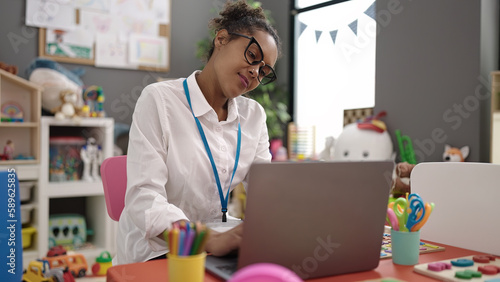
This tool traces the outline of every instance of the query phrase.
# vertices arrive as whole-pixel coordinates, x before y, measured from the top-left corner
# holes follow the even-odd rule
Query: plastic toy
[[[232,282],[239,282],[262,281],[289,282],[298,282],[303,281],[298,275],[289,269],[283,266],[277,264],[271,263],[258,263],[249,265],[239,270],[235,273],[231,279]]]
[[[446,144],[445,145],[445,149],[443,155],[443,161],[448,162],[464,162],[467,157],[468,157],[469,153],[469,146],[465,146],[461,148],[451,147],[450,145]]]
[[[80,247],[85,243],[87,239],[87,235],[91,235],[93,233],[91,230],[87,230],[85,219],[83,216],[76,214],[58,214],[56,215],[51,215],[49,219],[49,248],[53,247],[57,245],[72,245],[76,247]]]
[[[105,276],[107,272],[108,268],[112,267],[112,258],[109,252],[105,251],[100,254],[100,256],[96,258],[96,262],[92,266],[92,272],[94,275],[101,276]]]
[[[83,93],[83,97],[85,105],[86,106],[88,107],[88,116],[93,117],[104,117],[105,115],[103,108],[104,98],[103,90],[102,87],[93,85],[86,88]]]
[[[333,160],[338,161],[358,161],[381,160],[389,160],[394,159],[393,144],[384,122],[378,119],[385,116],[386,112],[380,112],[377,116],[368,118],[362,121],[356,123],[352,123],[345,126],[343,131],[335,142],[333,156]]]
[[[51,248],[50,248],[46,255],[48,257],[52,257],[61,255],[65,255],[67,254],[67,250],[61,245],[57,245],[59,246],[55,246]]]
[[[402,136],[400,130],[395,130],[396,138],[398,143],[400,154],[401,162],[406,162],[410,164],[417,164],[415,153],[413,148],[412,141],[407,135]]]
[[[463,257],[427,263],[419,264],[414,267],[414,271],[421,274],[443,281],[461,281],[466,279],[473,281],[500,281],[500,259],[491,255],[475,255],[473,256]]]
[[[52,182],[58,182],[76,180],[80,180],[81,176],[83,163],[80,156],[80,149],[86,142],[84,138],[72,136],[60,136],[56,137],[51,137],[50,142],[49,155],[50,159],[49,168],[49,180]]]
[[[100,181],[100,177],[98,173],[99,169],[99,166],[102,161],[102,152],[101,148],[97,143],[96,139],[92,137],[89,137],[85,145],[81,148],[80,153],[81,158],[84,164],[83,171],[82,179],[86,181]]]
[[[10,160],[14,159],[14,151],[15,147],[13,142],[11,140],[7,140],[6,144],[4,147],[3,153],[4,154],[0,155],[0,160]]]
[[[44,281],[51,282],[55,281],[60,282],[64,282],[63,273],[63,269],[57,268],[50,269],[48,261],[44,260],[39,260],[35,261],[31,261],[28,266],[22,277],[22,281],[31,282],[35,282]]]
[[[59,120],[63,120],[69,118],[78,121],[80,117],[79,116],[80,107],[77,105],[79,94],[71,90],[62,90],[60,94],[61,105],[53,109],[52,108],[52,113],[55,113],[55,118]]]
[[[76,278],[85,276],[88,269],[88,265],[86,260],[83,255],[78,253],[69,254],[51,257],[44,257],[43,260],[47,260],[51,268],[55,268],[60,267],[65,268],[67,267],[72,276]]]

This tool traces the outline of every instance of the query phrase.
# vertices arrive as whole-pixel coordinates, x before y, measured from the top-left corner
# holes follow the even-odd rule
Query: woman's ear
[[[214,46],[217,47],[223,46],[229,42],[229,35],[227,30],[225,29],[220,29],[216,34],[214,41]]]

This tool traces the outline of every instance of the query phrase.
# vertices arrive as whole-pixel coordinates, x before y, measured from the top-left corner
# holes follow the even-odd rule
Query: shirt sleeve
[[[264,109],[259,105],[262,115],[260,130],[255,156],[253,163],[271,162],[272,157],[270,151],[270,145],[268,131],[266,121],[266,115]],[[246,190],[248,182],[248,173],[242,182],[245,189]]]
[[[156,88],[148,86],[143,91],[136,105],[130,130],[127,163],[127,187],[124,211],[134,224],[141,232],[153,250],[165,249],[165,244],[158,244],[157,236],[170,226],[173,222],[183,219],[188,219],[182,210],[168,201],[165,186],[168,180],[168,169],[166,162],[168,147],[166,135],[168,132],[167,123],[160,120],[167,117],[164,102]]]

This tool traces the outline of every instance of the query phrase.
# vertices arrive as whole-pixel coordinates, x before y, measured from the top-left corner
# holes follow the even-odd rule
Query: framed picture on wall
[[[99,67],[146,70],[150,71],[167,72],[169,68],[170,42],[170,19],[171,0],[152,0],[148,1],[136,0],[123,1],[117,0],[94,0],[58,1],[26,0],[26,25],[39,27],[39,56],[49,58],[60,62],[91,65]]]

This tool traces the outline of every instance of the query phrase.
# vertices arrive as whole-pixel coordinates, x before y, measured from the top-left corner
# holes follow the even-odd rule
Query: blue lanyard
[[[241,127],[238,121],[237,146],[234,166],[228,190],[225,197],[224,197],[217,169],[207,140],[200,122],[198,118],[194,114],[191,103],[189,91],[187,83],[187,79],[185,79],[183,83],[185,94],[193,116],[195,120],[200,134],[205,147],[206,151],[211,163],[216,182],[218,189],[219,194],[222,208],[222,221],[225,222],[227,221],[226,214],[229,195],[230,189],[238,164],[240,152],[241,142]]]

